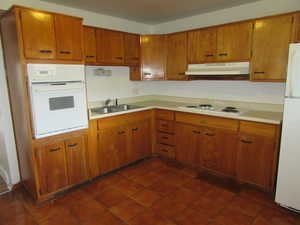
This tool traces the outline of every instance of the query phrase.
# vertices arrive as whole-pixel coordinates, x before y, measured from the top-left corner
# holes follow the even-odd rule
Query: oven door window
[[[74,96],[66,96],[62,97],[57,97],[49,98],[49,109],[50,111],[59,110],[74,108]]]

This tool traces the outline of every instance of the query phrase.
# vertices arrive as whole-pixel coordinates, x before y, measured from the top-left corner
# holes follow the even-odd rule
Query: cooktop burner
[[[234,107],[228,106],[229,107],[224,107],[226,108],[222,109],[223,112],[238,113],[239,113],[239,110],[238,109]]]
[[[213,106],[210,104],[200,104],[199,107],[200,109],[204,109],[211,110],[213,109]]]

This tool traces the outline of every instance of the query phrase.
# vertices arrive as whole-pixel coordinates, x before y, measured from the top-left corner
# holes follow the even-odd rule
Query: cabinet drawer
[[[170,145],[174,145],[175,144],[175,140],[174,135],[165,133],[158,132],[157,135],[157,143],[162,144]]]
[[[166,110],[159,110],[161,109],[155,111],[155,115],[156,119],[169,120],[174,120],[175,115],[173,114],[176,114],[172,111]]]
[[[160,131],[168,133],[174,133],[174,122],[172,121],[160,120],[156,120],[156,128],[159,132]]]
[[[240,124],[240,132],[245,133],[261,136],[269,137],[272,138],[276,135],[276,131],[277,125],[260,123],[254,122],[245,121],[241,121]]]
[[[239,122],[238,120],[229,119],[218,117],[212,116],[208,116],[196,114],[188,113],[183,113],[177,112],[175,116],[177,122],[192,124],[192,125],[205,126],[229,130],[236,131],[238,130]]]
[[[161,144],[157,144],[157,145],[156,149],[158,154],[164,157],[171,158],[171,159],[175,159],[175,151],[174,147],[166,145]]]

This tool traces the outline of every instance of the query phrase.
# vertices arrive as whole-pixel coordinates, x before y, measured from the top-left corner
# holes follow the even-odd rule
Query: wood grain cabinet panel
[[[125,53],[125,64],[128,65],[139,65],[140,63],[140,35],[136,34],[125,33],[124,35]]]
[[[97,29],[96,31],[97,51],[97,62],[100,63],[111,65],[123,65],[124,63],[124,33],[117,31],[101,29]]]
[[[249,134],[241,134],[239,138],[238,148],[237,167],[237,177],[239,181],[252,184],[262,188],[266,190],[271,190],[273,185],[272,184],[273,166],[275,158],[275,144],[274,139],[266,137],[261,136],[257,136]]]
[[[141,67],[139,66],[131,66],[130,69],[130,80],[133,81],[138,81],[142,80],[141,69]]]
[[[85,62],[89,63],[90,62],[95,63],[96,61],[96,55],[97,51],[96,44],[96,28],[84,26],[83,30],[84,42],[84,48]]]
[[[161,120],[156,120],[156,130],[167,133],[174,134],[175,130],[174,122],[173,121]]]
[[[83,32],[82,19],[68,16],[60,15],[55,15],[55,32],[56,36],[57,54],[57,59],[68,60],[73,60],[78,61],[82,60],[83,56]]]
[[[201,147],[202,145],[202,130],[200,127],[181,123],[176,123],[176,160],[177,160],[182,163],[185,164],[192,166],[200,166],[200,159],[199,161]]]
[[[237,23],[221,26],[217,28],[217,61],[245,61],[250,60],[251,53],[252,41],[253,22],[246,22],[242,23]]]
[[[300,41],[300,13],[298,13],[294,15],[294,29],[293,27],[294,32],[294,36],[293,38],[295,43],[299,43]]]
[[[98,121],[96,120],[91,120],[89,121],[88,138],[87,158],[87,159],[89,171],[89,174],[91,178],[98,176],[100,173],[100,169],[98,147]]]
[[[217,44],[217,29],[215,28],[206,28],[188,32],[188,63],[193,64],[211,62],[215,62],[217,58],[216,56]]]
[[[65,141],[66,149],[67,164],[68,170],[69,184],[71,185],[78,184],[84,181],[88,178],[88,174],[86,158],[86,143],[85,136],[79,136],[81,137],[76,137],[69,139]]]
[[[289,43],[291,42],[292,24],[293,17],[290,15],[282,16],[272,17],[264,19],[256,20],[255,23],[253,38],[253,54],[251,62],[251,80],[256,81],[284,81],[286,78],[286,74],[288,58],[288,53]]]
[[[38,169],[39,173],[40,193],[42,195],[50,193],[55,192],[68,186],[69,181],[68,183],[67,167],[65,149],[65,145],[63,141],[60,142],[47,144],[46,144],[39,147],[36,152],[37,156]]]
[[[167,56],[167,61],[166,76],[167,80],[187,80],[187,75],[186,77],[185,72],[187,69],[187,35],[186,31],[181,33],[177,33],[168,35],[167,38],[167,47],[168,51]]]
[[[23,44],[24,46],[24,54],[26,58],[31,59],[54,59],[56,55],[55,28],[54,30],[54,16],[51,14],[26,9],[22,9],[20,12],[21,23]]]
[[[141,38],[141,59],[142,75],[142,79],[145,80],[164,80],[165,78],[166,67],[167,55],[167,36],[165,35],[142,35]]]

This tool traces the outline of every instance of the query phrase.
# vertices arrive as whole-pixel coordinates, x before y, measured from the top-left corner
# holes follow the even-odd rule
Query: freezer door
[[[276,196],[275,201],[280,204],[289,207],[300,210],[300,147],[300,99],[287,98],[286,100],[285,98],[284,115],[282,131],[281,147],[280,151],[279,164],[277,184]]]
[[[300,44],[292,44],[290,45],[289,56],[288,71],[286,87],[286,97],[290,97],[299,98],[300,96]]]

